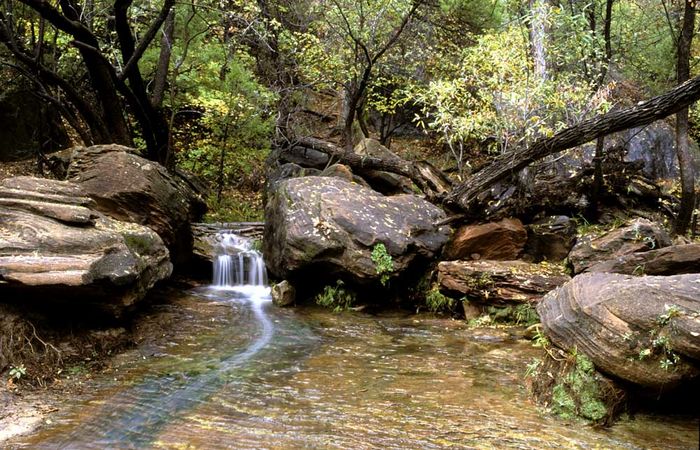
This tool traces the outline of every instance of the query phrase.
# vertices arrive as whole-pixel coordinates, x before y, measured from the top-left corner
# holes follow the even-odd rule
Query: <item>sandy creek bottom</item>
[[[547,448],[634,449],[698,448],[698,422],[690,417],[639,415],[603,430],[550,417],[530,401],[522,379],[527,365],[540,351],[502,329],[469,329],[464,322],[396,313],[374,316],[358,313],[335,314],[320,309],[280,309],[270,305],[266,293],[259,288],[220,290],[202,288],[176,294],[171,302],[158,306],[174,317],[175,334],[146,343],[115,358],[112,368],[89,382],[85,395],[68,400],[51,418],[51,423],[9,443],[11,448],[126,449],[158,448],[179,449],[253,448],[376,449],[491,448],[543,449]]]

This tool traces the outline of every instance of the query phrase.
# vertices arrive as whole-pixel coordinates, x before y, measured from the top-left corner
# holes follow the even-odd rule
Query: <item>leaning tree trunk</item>
[[[690,153],[688,138],[688,106],[676,113],[676,151],[679,164],[681,183],[681,203],[674,227],[674,234],[684,234],[689,227],[695,202],[695,177],[693,163]],[[685,4],[682,28],[678,43],[677,58],[677,77],[679,85],[689,79],[690,69],[690,53],[695,21],[695,12],[691,0],[686,0]]]
[[[487,191],[494,184],[518,172],[532,163],[545,157],[588,142],[598,137],[631,128],[646,125],[680,111],[700,99],[700,77],[695,77],[668,92],[630,108],[612,111],[592,118],[564,130],[548,138],[541,138],[528,147],[516,149],[499,156],[490,164],[459,185],[446,197],[447,205],[469,212],[476,206],[478,195]]]

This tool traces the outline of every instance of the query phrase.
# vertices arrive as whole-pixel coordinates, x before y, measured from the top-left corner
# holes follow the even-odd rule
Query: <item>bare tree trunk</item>
[[[530,7],[532,19],[530,25],[530,40],[531,50],[534,66],[534,73],[535,79],[539,82],[544,82],[548,77],[545,42],[546,42],[546,35],[548,7],[545,0],[530,0]]]
[[[689,227],[695,203],[695,177],[692,158],[690,152],[688,138],[688,108],[686,107],[676,113],[676,151],[679,164],[682,191],[680,208],[674,226],[674,234],[684,234]],[[695,12],[691,0],[686,0],[685,3],[682,27],[678,43],[677,54],[677,78],[679,85],[689,79],[690,69],[690,53],[695,21]]]
[[[162,106],[167,78],[172,52],[175,18],[174,10],[171,10],[164,24],[161,40],[161,46],[157,69],[154,79],[151,100],[153,108],[158,109]]]

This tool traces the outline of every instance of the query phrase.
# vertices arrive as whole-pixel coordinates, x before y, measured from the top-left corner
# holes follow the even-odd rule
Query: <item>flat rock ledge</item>
[[[0,184],[0,295],[3,300],[12,298],[33,299],[45,302],[91,303],[118,315],[127,307],[140,300],[155,283],[170,276],[172,269],[168,251],[160,237],[148,227],[112,219],[94,209],[94,203],[78,185],[68,182],[28,177],[17,177],[4,180]]]

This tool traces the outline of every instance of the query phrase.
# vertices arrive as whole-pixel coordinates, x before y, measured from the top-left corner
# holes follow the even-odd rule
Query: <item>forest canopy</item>
[[[0,8],[0,70],[4,93],[24,87],[55,108],[76,144],[121,143],[139,148],[148,158],[196,173],[211,183],[217,203],[232,188],[258,192],[263,185],[265,159],[270,149],[309,135],[324,138],[348,150],[363,136],[371,136],[403,156],[429,157],[458,182],[468,179],[475,166],[537,142],[598,115],[626,107],[666,91],[691,77],[696,66],[694,4],[661,0],[595,0],[588,2],[481,0],[291,0],[159,2],[132,0],[2,0]],[[692,109],[677,123],[679,136],[696,134],[697,109]],[[690,192],[695,174],[683,173],[684,200],[692,206]],[[679,159],[689,158],[680,138]]]

